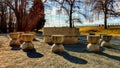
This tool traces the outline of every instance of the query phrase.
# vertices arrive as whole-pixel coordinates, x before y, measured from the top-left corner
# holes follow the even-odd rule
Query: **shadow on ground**
[[[16,46],[12,46],[11,49],[12,50],[20,50],[21,48]]]
[[[24,50],[22,51],[26,52],[27,56],[30,58],[39,58],[43,57],[43,54],[41,54],[35,51],[37,50],[33,49],[31,50]]]
[[[80,41],[76,44],[64,44],[65,49],[69,51],[78,52],[84,52],[84,53],[89,51],[87,51],[87,47],[88,41],[87,43],[86,35],[81,35],[78,40]]]
[[[65,49],[69,51],[77,52],[84,53],[90,53],[90,51],[88,51],[87,46],[88,45],[82,44],[78,44],[74,45],[64,45]],[[104,47],[100,47],[100,52],[104,51],[106,49]]]
[[[120,51],[120,45],[118,45],[112,44],[112,47],[109,49],[113,49],[118,50]]]
[[[73,56],[66,52],[62,52],[64,53],[54,53],[57,54],[63,57],[67,60],[73,63],[80,64],[87,64],[88,62],[86,60]]]
[[[69,51],[78,52],[89,52],[87,50],[87,46],[84,44],[73,44],[75,45],[69,44],[64,44],[65,49]]]
[[[109,54],[102,52],[98,52],[100,53],[96,53],[96,54],[104,56],[114,60],[120,61],[120,57],[118,56],[109,55]]]

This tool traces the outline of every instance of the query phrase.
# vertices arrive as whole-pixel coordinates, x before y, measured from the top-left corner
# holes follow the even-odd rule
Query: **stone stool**
[[[112,35],[104,35],[100,38],[103,40],[101,44],[101,47],[111,47],[111,44],[109,43],[112,37]]]
[[[37,39],[35,37],[36,33],[34,32],[25,32],[28,34],[33,34],[34,35],[34,39],[33,40]]]
[[[22,38],[22,35],[25,33],[23,32],[16,32],[19,33],[20,37],[19,35],[19,40],[21,44],[24,42]]]
[[[9,35],[11,39],[10,44],[11,47],[17,46],[15,47],[20,47],[20,45],[19,38],[20,34],[16,32],[17,33],[10,33]]]
[[[53,43],[54,43],[51,48],[51,51],[54,52],[64,52],[64,46],[62,44],[64,40],[64,35],[52,35],[52,37],[51,38]]]
[[[24,41],[21,47],[23,50],[29,50],[34,49],[34,46],[32,42],[34,38],[34,35],[32,34],[23,34],[22,37],[23,41]]]
[[[97,46],[98,39],[99,41],[100,36],[94,35],[88,35],[87,37],[87,41],[90,43],[87,45],[87,49],[90,51],[94,51],[95,52],[100,51],[100,49],[98,45]]]
[[[106,34],[100,34],[100,38],[98,43],[100,46],[103,41],[102,37],[105,35],[108,35]]]

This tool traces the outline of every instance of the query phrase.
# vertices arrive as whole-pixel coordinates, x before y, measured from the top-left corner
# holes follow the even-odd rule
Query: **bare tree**
[[[95,0],[91,3],[93,4],[93,9],[91,9],[98,12],[98,15],[101,11],[104,15],[104,28],[107,29],[107,19],[109,16],[116,17],[120,16],[120,12],[116,12],[115,8],[117,7],[118,9],[116,2],[116,0]]]
[[[83,0],[51,0],[57,2],[60,6],[61,4],[61,8],[62,8],[66,11],[68,16],[69,16],[69,26],[70,28],[74,27],[74,26],[73,22],[76,21],[81,23],[82,22],[80,18],[73,18],[73,13],[77,13],[83,15],[85,18],[86,16],[84,13],[80,12],[80,8],[82,1]]]
[[[7,32],[7,26],[6,23],[7,25],[6,20],[6,16],[7,8],[6,4],[3,3],[3,0],[0,0],[0,30],[3,32]]]
[[[23,30],[25,26],[22,24],[25,24],[25,20],[26,22],[25,17],[26,16],[27,16],[26,12],[27,14],[26,10],[27,0],[6,0],[5,3],[6,4],[14,11],[17,21],[16,24],[18,32],[19,31],[23,31]]]
[[[40,18],[42,20],[44,17],[44,8],[43,4],[41,0],[5,0],[4,3],[12,9],[15,14],[16,20],[17,18],[16,27],[17,31],[30,31],[35,27],[39,20]],[[32,7],[30,7],[31,4]]]

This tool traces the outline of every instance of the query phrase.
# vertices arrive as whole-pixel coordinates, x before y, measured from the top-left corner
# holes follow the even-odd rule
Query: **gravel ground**
[[[111,48],[102,48],[102,52],[97,53],[89,52],[87,51],[86,46],[87,45],[86,36],[80,36],[79,43],[80,44],[70,45],[64,45],[65,49],[65,52],[63,53],[58,53],[56,54],[51,52],[51,45],[44,43],[42,38],[41,35],[37,35],[37,37],[38,41],[33,41],[35,48],[36,49],[31,51],[25,52],[23,50],[19,49],[18,50],[13,48],[9,47],[9,39],[6,34],[2,34],[1,36],[0,34],[0,68],[120,68],[120,37],[113,37],[111,41],[111,44],[114,46]]]

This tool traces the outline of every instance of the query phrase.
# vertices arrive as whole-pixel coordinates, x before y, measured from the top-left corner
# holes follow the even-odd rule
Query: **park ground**
[[[63,53],[52,53],[51,50],[51,44],[48,44],[43,41],[43,38],[39,32],[36,36],[37,40],[33,41],[35,48],[36,49],[31,51],[25,52],[21,49],[15,49],[10,47],[9,44],[9,39],[8,34],[0,34],[0,68],[119,68],[120,62],[120,36],[113,36],[112,40],[109,42],[112,44],[112,48],[102,48],[101,46],[101,52],[96,52],[98,53],[93,52],[89,52],[86,47],[88,43],[86,39],[86,33],[82,32],[82,35],[80,35],[79,43],[78,44],[70,45],[64,45],[65,49],[65,52]],[[96,33],[98,34],[97,31]]]

